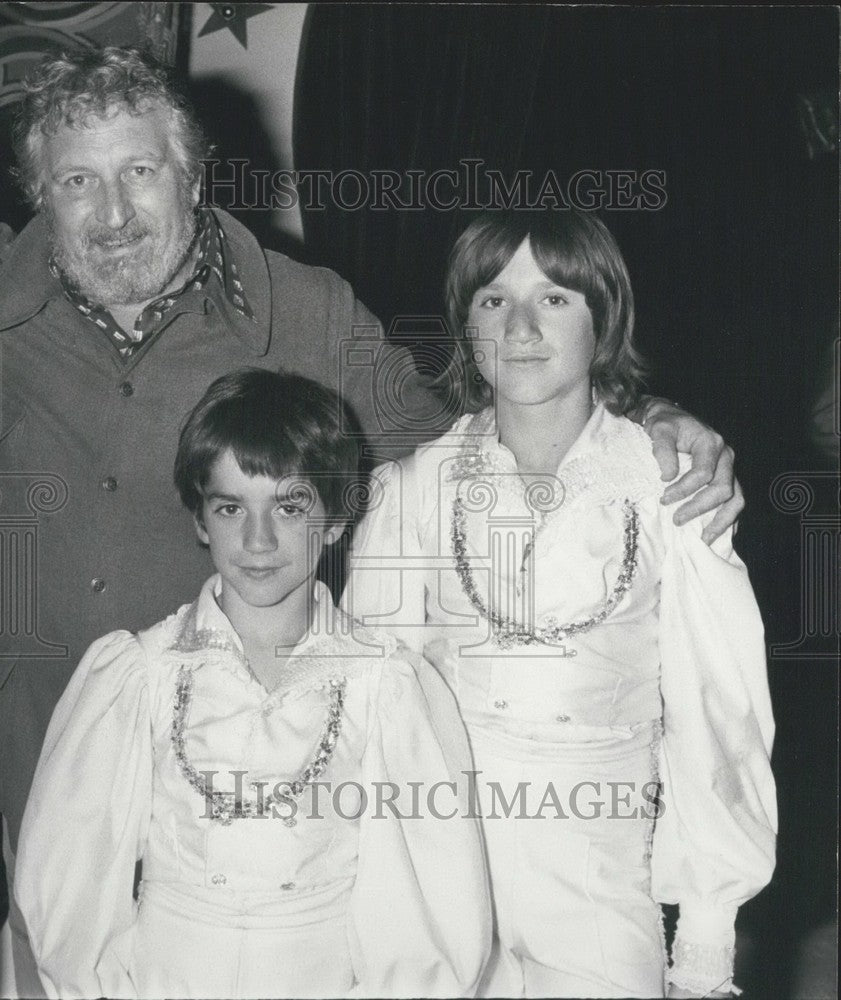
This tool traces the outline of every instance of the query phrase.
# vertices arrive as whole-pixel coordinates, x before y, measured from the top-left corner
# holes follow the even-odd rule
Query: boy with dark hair
[[[467,996],[475,992],[490,942],[489,904],[480,834],[475,819],[426,810],[421,824],[389,805],[403,787],[453,787],[470,765],[466,741],[453,700],[431,667],[390,638],[350,626],[315,575],[318,558],[345,525],[347,484],[357,477],[356,445],[341,432],[349,417],[336,394],[303,377],[250,369],[214,381],[183,426],[175,467],[175,482],[217,569],[193,604],[142,633],[113,632],[93,644],[74,675],[51,720],[22,827],[16,886],[44,986],[52,996],[254,997],[367,996]],[[137,903],[131,895],[136,860],[142,859],[143,879]]]

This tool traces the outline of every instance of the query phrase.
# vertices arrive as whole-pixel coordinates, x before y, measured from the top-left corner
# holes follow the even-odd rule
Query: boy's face
[[[265,608],[279,605],[302,589],[311,587],[319,557],[325,544],[332,542],[341,529],[325,527],[325,508],[312,487],[302,487],[302,477],[289,476],[279,480],[264,475],[248,476],[240,468],[232,452],[228,449],[214,463],[204,494],[201,516],[195,519],[199,539],[209,546],[213,562],[222,579],[222,607],[229,615],[239,607]]]
[[[476,330],[479,339],[496,343],[496,357],[477,358],[477,368],[494,390],[497,398],[520,404],[536,404],[567,395],[576,390],[589,392],[589,374],[596,343],[592,315],[583,294],[556,284],[540,270],[526,238],[494,281],[474,293],[466,325]]]

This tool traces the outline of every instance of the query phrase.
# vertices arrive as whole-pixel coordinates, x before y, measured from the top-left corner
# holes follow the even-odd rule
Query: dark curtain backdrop
[[[731,392],[718,392],[715,409],[707,406],[708,390],[691,372],[727,368],[736,373],[790,374],[788,339],[812,351],[817,327],[830,325],[834,290],[835,162],[809,162],[798,124],[797,94],[822,86],[836,90],[837,19],[833,11],[816,9],[621,9],[358,4],[311,7],[296,97],[295,163],[298,170],[456,170],[460,160],[474,156],[510,175],[523,167],[539,177],[551,168],[563,181],[578,170],[665,170],[668,204],[658,212],[604,212],[627,256],[639,302],[638,336],[655,363],[655,384],[722,421],[722,403],[737,419],[744,414]],[[386,324],[396,315],[439,313],[446,252],[467,219],[467,211],[346,210],[326,198],[326,210],[302,211],[309,256],[337,268]]]
[[[393,171],[459,169],[459,160],[481,156],[488,166],[509,172],[529,158],[527,142],[551,19],[548,9],[496,8],[490,11],[464,6],[311,5],[301,57],[295,119],[295,164],[297,169]],[[302,211],[309,255],[336,268],[350,280],[359,295],[387,324],[393,316],[435,313],[448,249],[465,222],[460,212],[369,210],[344,211],[332,203],[325,211]],[[443,198],[451,193],[445,181],[440,189]]]
[[[455,170],[462,158],[477,157],[505,172],[554,170],[563,181],[579,170],[665,170],[668,202],[657,211],[602,211],[626,255],[638,301],[638,341],[653,365],[652,389],[676,399],[714,425],[735,446],[748,505],[737,539],[763,609],[769,643],[789,642],[800,634],[804,565],[797,519],[784,516],[770,498],[771,484],[780,473],[832,467],[832,458],[810,450],[809,411],[820,386],[829,380],[829,348],[838,328],[838,148],[804,133],[804,103],[823,92],[827,122],[837,145],[838,14],[829,8],[603,8],[413,5],[312,5],[301,60],[296,109],[295,165],[298,170]],[[781,807],[780,862],[774,884],[742,913],[755,943],[748,975],[755,996],[788,996],[794,948],[806,933],[834,912],[837,666],[805,658],[770,661],[778,734],[775,757]],[[328,200],[324,211],[302,211],[309,256],[340,271],[388,327],[396,317],[439,315],[447,249],[468,220],[468,212],[343,210]],[[398,323],[398,331],[423,332],[418,319]],[[837,496],[829,489],[827,513],[837,512]]]
[[[668,202],[657,211],[604,210],[601,214],[619,240],[630,269],[637,302],[637,341],[652,365],[651,389],[679,401],[719,429],[738,448],[741,478],[753,505],[742,536],[773,560],[770,538],[751,537],[752,530],[772,525],[767,486],[778,472],[811,467],[820,459],[810,452],[808,414],[825,372],[831,341],[837,334],[838,266],[838,157],[807,140],[802,128],[801,97],[823,92],[837,141],[838,16],[827,8],[582,8],[537,6],[312,4],[300,60],[296,103],[294,160],[297,170],[457,170],[460,159],[477,158],[509,175],[523,168],[539,179],[552,169],[563,183],[578,170],[664,170]],[[389,328],[423,334],[423,323],[399,318],[440,315],[447,253],[470,211],[346,210],[326,197],[324,209],[308,211],[301,201],[308,259],[333,266]],[[771,575],[757,584],[777,622],[792,610],[791,597]]]

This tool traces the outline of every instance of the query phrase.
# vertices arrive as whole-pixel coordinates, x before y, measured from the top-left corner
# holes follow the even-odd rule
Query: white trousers
[[[351,883],[346,880],[294,899],[288,894],[264,894],[257,900],[254,893],[208,893],[202,890],[154,882],[143,883],[138,918],[124,942],[116,942],[110,958],[99,971],[107,995],[146,998],[234,998],[281,997],[321,998],[347,995],[354,982],[345,921]]]
[[[469,726],[481,809],[495,911],[495,945],[480,988],[480,997],[664,997],[665,954],[660,909],[650,896],[650,852],[653,806],[642,796],[643,788],[653,797],[655,726],[645,726],[633,738],[590,744],[536,741]]]

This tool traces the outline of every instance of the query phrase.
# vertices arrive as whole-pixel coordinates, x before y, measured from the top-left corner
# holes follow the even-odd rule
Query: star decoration
[[[227,28],[245,49],[247,49],[247,23],[248,19],[272,9],[276,5],[269,3],[234,3],[210,3],[213,13],[200,31],[198,38]]]

